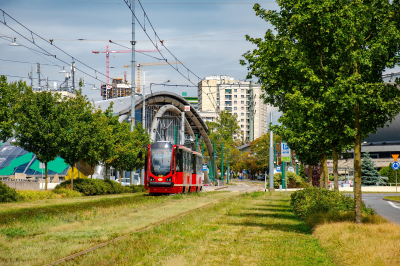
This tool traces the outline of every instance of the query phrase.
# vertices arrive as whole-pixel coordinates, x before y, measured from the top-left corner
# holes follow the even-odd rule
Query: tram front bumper
[[[149,187],[172,187],[170,188],[174,187],[174,183],[172,182],[149,182]]]

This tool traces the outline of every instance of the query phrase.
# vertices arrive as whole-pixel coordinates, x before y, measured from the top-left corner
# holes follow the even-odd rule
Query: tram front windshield
[[[168,175],[171,171],[171,164],[173,145],[169,143],[165,142],[160,142],[162,143],[155,143],[151,145],[151,173],[156,176],[164,176]]]

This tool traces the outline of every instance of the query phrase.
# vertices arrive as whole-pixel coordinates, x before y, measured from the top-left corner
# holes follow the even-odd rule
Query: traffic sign
[[[287,143],[282,142],[281,145],[281,161],[284,162],[290,162],[291,157],[290,154],[290,149],[288,145],[287,144]]]
[[[396,162],[399,156],[399,154],[392,154],[392,156],[395,162]]]
[[[281,167],[279,166],[277,166],[276,169],[277,172],[281,172]]]
[[[396,162],[393,162],[392,165],[392,169],[394,170],[398,170],[400,167],[400,163]]]
[[[207,171],[207,166],[208,165],[204,164],[202,166],[202,171]]]
[[[288,167],[287,171],[289,172],[293,172],[294,174],[295,171],[293,167]]]

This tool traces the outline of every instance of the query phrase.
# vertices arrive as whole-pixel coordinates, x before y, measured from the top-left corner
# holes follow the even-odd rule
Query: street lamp
[[[13,42],[8,45],[11,46],[23,46],[21,45],[20,44],[16,42],[16,38],[13,38]]]

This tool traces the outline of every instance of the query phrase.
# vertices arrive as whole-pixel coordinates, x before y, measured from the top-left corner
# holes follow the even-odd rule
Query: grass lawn
[[[132,233],[121,241],[115,242],[106,246],[62,264],[67,265],[177,265],[334,265],[325,250],[321,247],[309,228],[294,215],[289,205],[289,197],[284,197],[284,193],[255,192],[229,198],[217,204],[195,211],[188,215],[164,224],[159,225],[142,232]]]
[[[38,202],[22,203],[23,207],[14,210],[10,207],[14,204],[4,204],[0,217],[0,265],[43,265],[77,252],[91,247],[122,235],[132,232],[149,225],[180,214],[190,209],[194,209],[234,195],[226,192],[216,192],[214,193],[195,193],[187,195],[163,196],[156,197],[144,195],[122,195],[118,197],[103,196],[81,198],[48,200]]]
[[[400,201],[400,196],[387,196],[383,198],[390,200]]]

